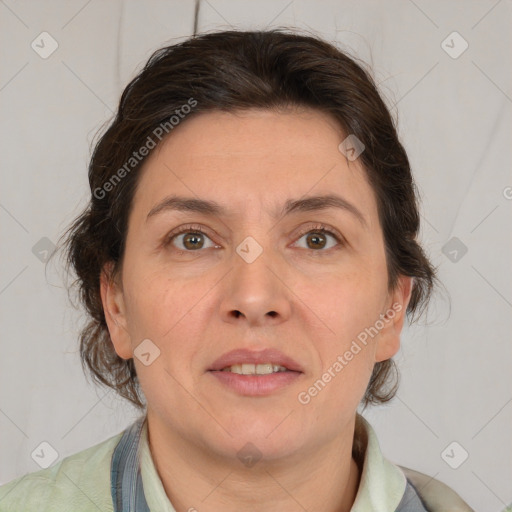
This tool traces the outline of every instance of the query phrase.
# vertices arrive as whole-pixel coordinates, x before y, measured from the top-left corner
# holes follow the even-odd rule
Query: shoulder
[[[475,512],[455,491],[445,484],[427,475],[402,466],[398,466],[402,471],[408,480],[414,487],[416,491],[430,512],[443,512],[447,510],[451,512]]]
[[[87,511],[89,510],[109,512],[113,510],[110,488],[110,466],[112,454],[123,433],[122,432],[112,437],[84,450],[69,456],[50,467],[36,472],[26,474],[0,486],[0,512],[16,511],[20,512],[43,511],[54,512],[73,510]]]

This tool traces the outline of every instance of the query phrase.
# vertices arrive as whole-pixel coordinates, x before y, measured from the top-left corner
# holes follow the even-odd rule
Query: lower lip
[[[293,382],[303,374],[300,372],[289,371],[283,372],[278,372],[266,375],[243,375],[225,371],[210,371],[211,374],[226,386],[239,394],[247,396],[262,396],[270,394],[285,387]]]

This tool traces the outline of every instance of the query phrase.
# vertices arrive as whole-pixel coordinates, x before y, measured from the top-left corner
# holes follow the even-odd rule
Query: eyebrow
[[[351,213],[363,226],[368,227],[366,220],[362,213],[351,203],[340,196],[333,194],[326,195],[310,196],[294,200],[287,200],[280,212],[275,212],[272,217],[277,218],[294,213],[317,211],[321,211],[334,208],[340,209]],[[232,215],[227,209],[215,201],[202,199],[184,197],[174,195],[165,198],[151,209],[147,216],[146,221],[158,214],[168,210],[191,212],[198,213],[210,216],[228,216]]]

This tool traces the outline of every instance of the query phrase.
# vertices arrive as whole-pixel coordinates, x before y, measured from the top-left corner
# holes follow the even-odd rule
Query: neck
[[[355,423],[355,417],[337,437],[328,442],[310,449],[304,449],[290,457],[267,461],[262,459],[251,467],[244,467],[237,458],[220,458],[186,439],[164,428],[160,421],[148,413],[148,438],[151,454],[156,468],[168,497],[177,512],[214,512],[221,510],[228,512],[256,509],[271,512],[295,512],[300,509],[312,512],[350,512],[359,486],[360,470],[352,456],[352,445]]]

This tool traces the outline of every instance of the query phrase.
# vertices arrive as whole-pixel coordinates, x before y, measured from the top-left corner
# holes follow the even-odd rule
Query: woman
[[[435,271],[418,243],[419,213],[409,163],[390,116],[370,76],[346,54],[318,38],[278,31],[209,33],[157,51],[122,94],[117,115],[96,146],[89,168],[91,203],[67,232],[68,253],[90,321],[81,336],[81,359],[93,376],[139,407],[143,413],[135,423],[113,438],[69,457],[50,468],[20,478],[0,488],[0,510],[47,510],[158,511],[304,510],[328,512],[471,510],[451,489],[425,475],[394,465],[383,457],[373,429],[356,408],[386,402],[395,395],[397,384],[394,362],[406,313],[412,322],[426,306],[435,284]]]

